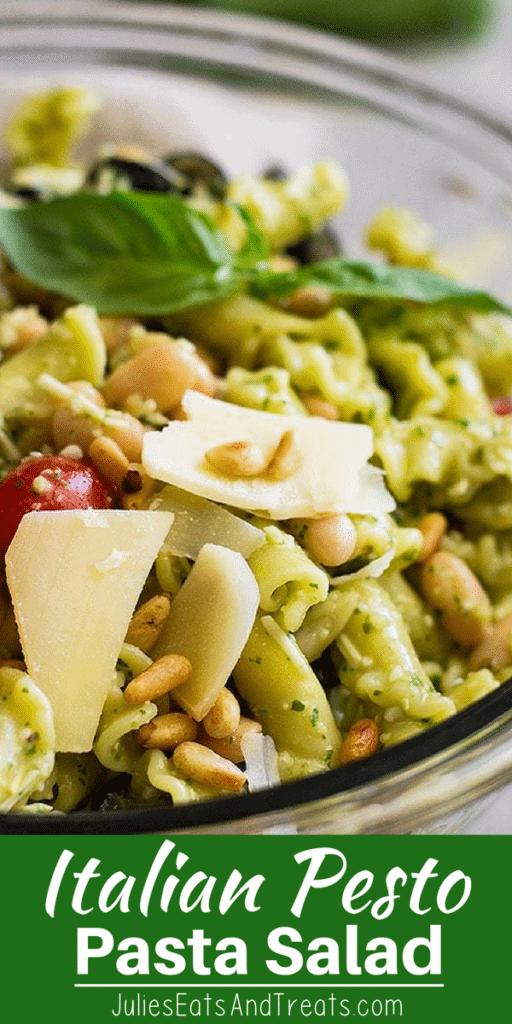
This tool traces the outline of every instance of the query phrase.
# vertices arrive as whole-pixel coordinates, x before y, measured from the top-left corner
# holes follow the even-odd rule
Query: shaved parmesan
[[[250,510],[270,519],[302,518],[339,512],[371,514],[392,510],[395,506],[392,496],[387,492],[379,471],[367,464],[373,452],[373,432],[369,426],[329,421],[318,417],[272,414],[230,404],[188,391],[181,402],[188,420],[171,422],[162,432],[149,432],[145,435],[142,460],[145,470],[154,478],[174,485],[193,494],[240,509]],[[263,475],[251,478],[227,476],[215,470],[206,458],[206,452],[219,445],[239,441],[255,442],[270,460],[285,431],[293,431],[300,456],[298,467],[287,479],[277,481]]]
[[[6,573],[26,663],[32,679],[48,698],[53,710],[57,751],[80,752],[90,750],[106,697],[110,689],[117,659],[135,606],[147,576],[172,523],[173,515],[164,511],[85,510],[35,511],[24,515],[6,555]]]

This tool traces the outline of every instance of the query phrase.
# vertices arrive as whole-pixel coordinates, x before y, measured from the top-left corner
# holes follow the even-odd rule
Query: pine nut
[[[246,781],[245,774],[232,763],[201,744],[193,742],[185,742],[176,747],[172,759],[175,766],[185,777],[206,785],[230,791],[237,792],[244,788]]]
[[[216,738],[209,736],[204,729],[200,735],[200,742],[221,756],[237,764],[241,763],[245,760],[241,747],[241,742],[244,736],[250,732],[255,732],[260,733],[262,729],[261,725],[257,721],[241,716],[237,727],[232,734],[224,738]]]
[[[129,464],[128,460],[118,445],[111,438],[102,436],[94,439],[91,444],[88,450],[88,456],[105,478],[120,487],[127,471]]]
[[[181,712],[174,712],[155,717],[151,722],[139,728],[135,735],[136,740],[148,749],[171,750],[183,742],[196,740],[198,731],[197,723],[186,714]]]
[[[349,561],[354,552],[357,541],[357,534],[353,521],[345,514],[341,513],[333,516],[315,519],[295,520],[290,520],[290,528],[317,561],[323,566],[336,566],[344,564]]]
[[[323,316],[330,310],[332,303],[332,293],[326,288],[319,286],[304,286],[298,288],[286,298],[283,305],[287,312],[294,315],[306,318],[318,318]]]
[[[297,269],[298,265],[298,261],[293,257],[283,254],[273,254],[269,260],[269,269],[273,271],[274,273],[287,272]]]
[[[130,682],[124,691],[124,698],[131,704],[139,704],[156,699],[171,691],[189,678],[192,672],[192,667],[187,658],[177,654],[170,654],[162,657],[156,661],[148,668]]]
[[[156,595],[141,606],[134,614],[129,625],[126,637],[126,642],[149,654],[157,639],[169,614],[171,602],[167,594]]]
[[[324,418],[328,420],[336,421],[340,419],[337,407],[333,403],[328,401],[321,396],[311,392],[299,392],[299,396],[310,415]]]
[[[438,512],[432,512],[422,517],[417,524],[417,528],[421,531],[423,538],[422,547],[418,556],[418,562],[425,562],[438,548],[446,532],[448,526],[448,522],[445,516]]]
[[[475,647],[483,642],[487,635],[491,609],[489,598],[476,577],[464,561],[449,552],[437,551],[421,566],[420,584],[424,597],[432,607],[441,611],[444,628],[454,641],[464,647]]]
[[[205,453],[206,460],[219,472],[230,477],[251,477],[260,476],[266,469],[268,460],[263,451],[258,445],[245,441],[236,441],[214,447]]]
[[[336,766],[364,759],[376,752],[379,746],[380,738],[379,728],[377,724],[374,720],[368,718],[366,719],[361,719],[352,726],[342,744],[336,762]]]
[[[238,726],[240,721],[240,707],[236,698],[230,690],[223,688],[220,692],[214,704],[203,720],[202,725],[209,736],[215,738],[224,738],[229,736],[234,733]]]
[[[475,671],[484,667],[489,667],[495,672],[512,664],[512,613],[493,623],[486,638],[472,651],[469,662],[469,671]]]
[[[76,445],[69,445],[62,449],[59,453],[61,456],[79,461],[83,459],[84,453],[82,449]]]
[[[129,462],[140,462],[142,451],[143,438],[145,433],[144,428],[140,421],[128,413],[121,413],[106,419],[101,429],[103,434],[115,441],[119,448],[123,451]]]
[[[287,479],[297,471],[300,463],[300,452],[297,445],[295,435],[293,431],[289,430],[284,432],[272,458],[267,467],[266,475],[272,479],[278,481]]]
[[[156,486],[155,481],[148,475],[140,464],[133,463],[128,465],[126,472],[121,485],[121,503],[124,509],[141,509],[146,503],[150,496],[154,493]]]

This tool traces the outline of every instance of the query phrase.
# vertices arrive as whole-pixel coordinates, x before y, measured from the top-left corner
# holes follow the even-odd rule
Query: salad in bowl
[[[60,88],[26,99],[7,131],[14,160],[5,178],[0,207],[3,295],[0,319],[0,810],[41,814],[180,805],[259,790],[357,762],[441,723],[499,688],[512,674],[512,334],[507,308],[490,294],[461,283],[437,253],[431,229],[412,211],[389,206],[377,211],[366,232],[369,260],[350,260],[329,223],[350,198],[344,170],[330,160],[290,171],[274,167],[230,179],[207,155],[190,150],[161,155],[122,142],[106,147],[83,164],[72,161],[73,148],[98,106],[88,89]]]

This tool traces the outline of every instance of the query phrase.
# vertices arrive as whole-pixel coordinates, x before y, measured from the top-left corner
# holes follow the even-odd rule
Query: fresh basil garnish
[[[243,248],[236,254],[209,217],[188,205],[179,197],[129,191],[104,196],[83,192],[49,202],[36,202],[22,209],[0,209],[0,247],[14,267],[25,277],[41,287],[95,307],[100,314],[162,315],[228,297],[246,289],[259,298],[282,297],[305,285],[321,285],[341,299],[352,298],[397,300],[464,308],[482,312],[512,312],[488,294],[424,270],[334,259],[280,274],[268,270],[269,247],[246,210],[238,209],[248,230]]]
[[[340,299],[359,298],[370,300],[404,300],[433,305],[443,304],[483,312],[511,312],[508,308],[483,291],[477,290],[430,271],[368,262],[352,262],[336,258],[324,262],[277,274],[268,272],[260,274],[251,286],[252,293],[261,298],[282,298],[302,286],[320,286],[327,289]]]
[[[130,191],[103,196],[82,192],[46,203],[38,202],[21,209],[0,209],[0,247],[17,270],[39,286],[93,306],[102,314],[135,314],[146,316],[162,314],[229,296],[243,287],[244,279],[235,263],[235,257],[225,237],[204,214],[195,210],[176,197]]]

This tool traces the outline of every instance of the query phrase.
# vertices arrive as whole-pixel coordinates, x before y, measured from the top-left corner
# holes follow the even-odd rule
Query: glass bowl
[[[0,94],[6,117],[23,94],[57,82],[89,84],[103,93],[104,107],[86,144],[92,150],[102,142],[136,142],[162,152],[184,147],[204,150],[230,173],[257,172],[276,162],[291,169],[323,157],[334,157],[346,167],[352,183],[352,198],[338,225],[347,252],[361,256],[363,228],[378,208],[391,203],[414,208],[437,228],[442,250],[472,278],[512,302],[512,130],[493,117],[416,81],[409,67],[340,38],[276,22],[169,5],[75,3],[70,11],[56,3],[0,4]],[[302,834],[392,834],[456,832],[512,778],[512,681],[454,718],[370,760],[259,793],[185,807],[67,815],[13,815],[0,818],[0,830],[6,833],[147,833],[254,834],[297,831]]]

